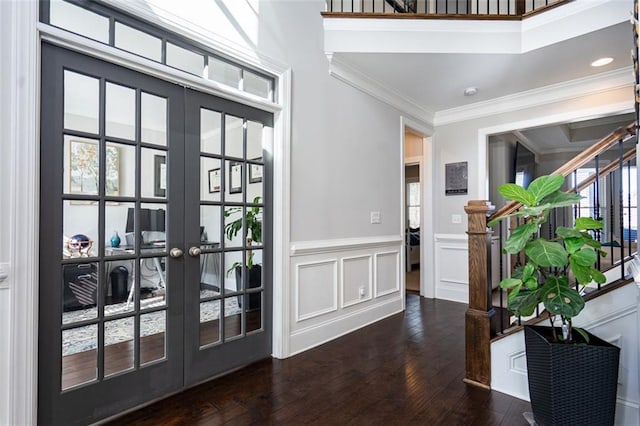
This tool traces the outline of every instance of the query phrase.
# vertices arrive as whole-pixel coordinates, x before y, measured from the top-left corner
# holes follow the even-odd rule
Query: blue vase
[[[121,240],[117,232],[118,231],[114,231],[113,235],[110,241],[111,242],[111,246],[116,248],[120,246]]]

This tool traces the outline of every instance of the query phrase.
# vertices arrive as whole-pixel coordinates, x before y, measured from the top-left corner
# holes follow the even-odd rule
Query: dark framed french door
[[[268,113],[202,93],[44,42],[42,46],[41,124],[39,360],[38,421],[42,424],[81,424],[93,422],[268,356],[271,352],[270,300],[270,158],[266,155],[273,117]],[[224,231],[230,223],[236,231],[233,235]],[[257,280],[254,266],[260,266]]]

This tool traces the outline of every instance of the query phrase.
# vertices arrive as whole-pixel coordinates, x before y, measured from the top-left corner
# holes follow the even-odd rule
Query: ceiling
[[[562,152],[578,152],[597,142],[620,127],[625,127],[634,120],[635,113],[629,113],[562,124],[525,129],[490,136],[490,142],[497,141],[507,141],[512,142],[519,141],[537,154],[546,154]]]
[[[459,54],[423,53],[335,53],[339,59],[384,85],[389,90],[428,111],[435,112],[463,106],[504,96],[631,66],[630,52],[633,44],[632,26],[625,22],[521,54]],[[615,58],[612,63],[604,67],[594,68],[590,66],[591,61],[604,56]],[[475,96],[465,97],[463,90],[471,85],[479,89]]]

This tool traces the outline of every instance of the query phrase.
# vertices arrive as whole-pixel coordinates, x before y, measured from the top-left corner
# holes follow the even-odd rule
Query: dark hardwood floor
[[[283,360],[268,359],[251,365],[227,376],[208,382],[116,419],[109,423],[115,425],[217,425],[221,424],[334,425],[399,425],[406,424],[441,425],[528,425],[521,413],[530,410],[530,404],[497,392],[479,389],[464,384],[464,316],[466,305],[451,302],[422,299],[415,294],[408,294],[406,311],[296,356]]]

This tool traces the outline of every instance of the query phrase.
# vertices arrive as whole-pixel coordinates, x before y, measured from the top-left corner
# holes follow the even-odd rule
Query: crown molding
[[[538,88],[464,106],[435,112],[433,122],[437,126],[495,115],[548,104],[600,93],[606,91],[626,87],[633,87],[633,71],[631,66],[582,78]]]
[[[332,54],[327,54],[330,63],[329,70],[330,75],[359,90],[397,109],[406,115],[411,117],[420,122],[424,122],[431,126],[434,119],[434,113],[424,108],[414,101],[398,95],[389,90],[380,82],[368,76],[364,73]]]

